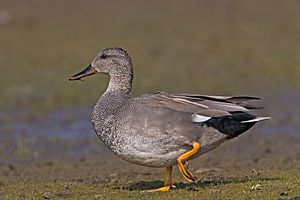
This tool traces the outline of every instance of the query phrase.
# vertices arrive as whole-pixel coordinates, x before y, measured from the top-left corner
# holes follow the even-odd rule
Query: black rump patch
[[[210,127],[212,127],[216,129],[220,132],[227,135],[227,138],[230,139],[236,137],[251,128],[255,123],[256,122],[246,123],[240,123],[243,121],[254,119],[256,116],[252,114],[244,112],[232,112],[230,116],[216,117],[212,118],[209,120],[202,123]]]

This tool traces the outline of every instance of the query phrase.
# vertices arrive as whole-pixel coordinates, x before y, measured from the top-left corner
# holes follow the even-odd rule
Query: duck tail
[[[243,124],[248,123],[253,123],[256,122],[254,123],[261,121],[268,120],[272,118],[270,117],[254,117],[256,118],[249,120],[239,122]]]

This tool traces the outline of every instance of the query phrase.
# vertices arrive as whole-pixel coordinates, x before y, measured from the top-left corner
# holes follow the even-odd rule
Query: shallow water
[[[91,126],[89,113],[91,112],[91,108],[81,108],[77,109],[68,109],[52,111],[34,116],[24,112],[15,113],[11,112],[2,113],[0,129],[1,136],[0,151],[0,162],[25,161],[46,159],[53,158],[74,157],[83,155],[89,152],[93,151],[93,141],[97,139],[94,134]],[[101,147],[96,149],[101,152]]]

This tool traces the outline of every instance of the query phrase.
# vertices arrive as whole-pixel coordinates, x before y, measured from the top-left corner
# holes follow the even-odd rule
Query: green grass
[[[80,179],[71,181],[61,179],[46,181],[33,181],[19,182],[6,186],[2,186],[0,194],[1,199],[42,199],[46,197],[53,199],[142,199],[200,199],[276,199],[280,197],[286,199],[300,195],[300,180],[294,175],[298,175],[293,170],[289,170],[282,172],[274,171],[271,173],[266,170],[262,173],[268,174],[268,177],[262,177],[250,178],[246,177],[220,178],[213,180],[206,180],[204,179],[193,184],[181,183],[175,183],[176,189],[166,193],[149,193],[144,191],[152,188],[156,188],[162,185],[162,182],[156,181],[151,182],[136,181],[103,183],[99,182],[93,183]]]
[[[23,2],[18,2],[6,0],[1,2],[1,9],[8,12],[12,18],[5,24],[0,26],[0,67],[1,73],[0,108],[5,109],[26,107],[35,110],[58,107],[80,105],[92,105],[107,85],[107,78],[94,77],[88,78],[85,82],[73,83],[68,82],[68,77],[90,63],[97,51],[104,47],[121,46],[128,50],[134,61],[135,72],[134,89],[134,94],[157,90],[199,92],[213,94],[264,94],[265,89],[279,91],[299,84],[300,68],[299,46],[297,42],[300,34],[299,15],[299,2],[293,1],[263,1],[233,1],[229,3],[200,1],[180,2],[155,1],[150,3],[138,1],[125,2],[87,1],[43,1],[34,0]]]

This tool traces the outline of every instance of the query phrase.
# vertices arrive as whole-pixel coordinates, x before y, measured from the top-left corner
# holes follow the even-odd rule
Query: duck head
[[[126,51],[124,49],[120,48],[105,48],[100,51],[94,59],[90,65],[89,65],[84,69],[78,73],[77,73],[69,78],[70,81],[79,80],[84,77],[96,74],[98,73],[110,75],[108,76],[113,77],[117,77],[132,76],[133,72],[132,65],[132,61],[130,57]]]

